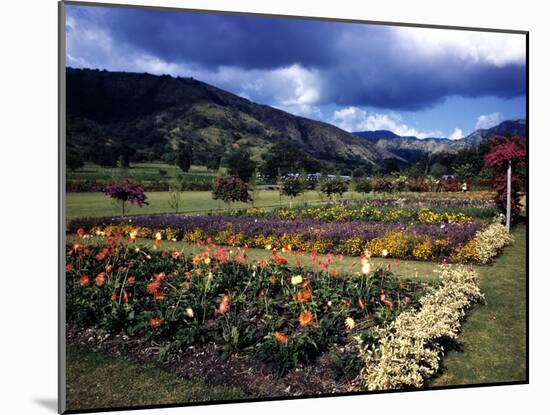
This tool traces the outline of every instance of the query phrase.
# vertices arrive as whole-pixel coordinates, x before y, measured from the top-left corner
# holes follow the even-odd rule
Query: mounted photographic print
[[[527,32],[378,22],[70,2],[60,2],[60,412],[75,412],[334,396],[376,392],[527,383],[527,179],[528,173]]]

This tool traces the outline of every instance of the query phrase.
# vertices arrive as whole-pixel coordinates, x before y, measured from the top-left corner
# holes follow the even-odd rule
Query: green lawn
[[[468,316],[463,327],[463,331],[459,338],[459,343],[462,350],[449,352],[444,361],[444,372],[432,382],[433,386],[520,381],[526,380],[526,266],[526,230],[524,224],[514,228],[513,235],[516,241],[504,250],[503,254],[498,258],[495,265],[490,267],[478,267],[480,278],[480,287],[486,298],[486,304],[476,306]]]
[[[67,193],[66,202],[66,212],[67,218],[82,217],[115,216],[120,214],[120,208],[113,200],[101,193]],[[227,210],[227,205],[221,201],[213,200],[211,191],[187,191],[182,193],[183,197],[183,207],[179,210],[184,213],[206,213],[218,210]],[[169,192],[146,192],[148,204],[141,208],[131,205],[127,206],[127,215],[141,214],[172,213],[175,211],[169,206]],[[276,207],[283,206],[288,207],[290,199],[284,196],[280,199],[279,192],[274,190],[261,190],[257,192],[254,207]],[[326,196],[322,197],[317,191],[308,191],[304,197],[308,204],[317,203],[327,202]],[[252,207],[252,204],[238,203],[232,203],[231,209]],[[345,197],[349,199],[358,198],[360,194],[353,192],[346,192]],[[304,202],[304,198],[300,196],[294,200],[293,206]]]
[[[101,193],[89,192],[91,193],[66,193],[66,218],[85,217],[118,216],[121,212],[120,206],[107,196]],[[351,191],[344,193],[343,198],[349,200],[391,198],[410,198],[416,200],[424,198],[465,198],[472,197],[480,199],[488,199],[492,197],[491,192],[471,192],[467,194],[461,193],[435,192],[417,193],[413,192],[387,193],[381,193],[371,192],[366,195]],[[220,201],[213,200],[211,191],[186,191],[182,193],[183,203],[179,213],[206,213],[227,210],[227,205]],[[126,209],[127,215],[175,213],[169,204],[169,192],[146,192],[148,204],[140,208],[129,204]],[[291,199],[286,196],[281,196],[278,190],[259,190],[254,195],[255,200],[254,204],[236,203],[231,204],[230,209],[257,207],[288,207]],[[311,190],[293,200],[293,207],[305,204],[311,205],[317,205],[329,202],[327,197],[316,190]]]
[[[479,274],[481,289],[486,298],[486,304],[475,306],[468,315],[459,338],[457,350],[448,352],[444,360],[442,373],[431,382],[429,386],[440,386],[522,381],[526,379],[526,296],[525,285],[527,276],[525,267],[526,251],[526,230],[524,225],[519,225],[513,231],[515,242],[505,249],[494,265],[474,267]],[[198,399],[221,399],[241,396],[235,389],[212,388],[205,390],[200,380],[192,383],[179,380],[171,374],[118,359],[114,360],[92,353],[81,354],[70,351],[68,355],[69,373],[69,400],[89,407],[111,405],[126,405],[138,402],[181,402]],[[392,259],[374,258],[375,265],[391,263],[396,274],[404,277],[432,280],[436,277],[433,270],[438,266],[434,262],[401,261],[396,268]],[[178,242],[163,241],[162,249],[182,249],[190,255],[199,249],[194,245]],[[349,272],[360,268],[356,258],[345,257],[343,261],[335,263],[338,269]],[[305,266],[312,265],[308,255],[285,254],[291,265],[299,261]],[[249,249],[249,256],[251,261],[267,257],[270,253],[260,249]],[[145,239],[136,241],[141,245],[151,247],[153,241]],[[180,392],[178,385],[191,385]],[[131,382],[133,388],[129,394],[126,386]],[[75,240],[76,236],[68,236],[69,241]]]
[[[108,357],[98,353],[87,352],[75,347],[69,347],[67,353],[67,408],[71,410],[148,405],[239,399],[248,397],[244,393],[235,388],[207,386],[199,381],[190,381],[180,378],[173,374],[149,365],[138,365],[121,358]]]

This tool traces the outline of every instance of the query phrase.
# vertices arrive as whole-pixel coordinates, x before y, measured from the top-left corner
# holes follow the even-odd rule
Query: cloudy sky
[[[478,128],[490,128],[504,119],[525,118],[525,35],[384,26],[248,16],[241,16],[141,9],[105,8],[69,5],[67,9],[67,66],[194,77],[259,103],[270,105],[292,113],[332,123],[348,131],[386,129],[402,135],[430,136],[460,138]]]

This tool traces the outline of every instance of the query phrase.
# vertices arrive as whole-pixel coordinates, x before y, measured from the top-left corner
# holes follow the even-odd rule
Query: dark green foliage
[[[337,177],[332,179],[328,179],[321,182],[320,190],[330,198],[336,195],[340,198],[348,189],[348,184],[342,180],[343,179],[339,177]]]
[[[84,161],[80,155],[75,151],[68,151],[66,155],[66,165],[69,171],[72,172],[76,171],[84,166]]]
[[[178,147],[176,153],[176,157],[175,161],[179,168],[184,172],[188,172],[191,166],[193,154],[191,144],[187,141],[183,141],[183,140],[178,143]]]
[[[355,190],[360,193],[368,193],[372,191],[372,185],[371,180],[370,180],[366,178],[356,178],[358,179],[354,179],[355,183]]]
[[[238,150],[231,153],[227,158],[226,162],[228,169],[230,175],[238,177],[245,182],[249,182],[251,178],[255,172],[257,166],[256,162],[252,160],[249,153],[245,151]]]

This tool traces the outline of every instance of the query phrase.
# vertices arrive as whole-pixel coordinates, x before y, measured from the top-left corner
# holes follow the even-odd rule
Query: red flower
[[[135,284],[135,276],[129,276],[127,280],[127,285],[131,286]]]
[[[229,297],[228,295],[224,295],[218,309],[215,310],[215,314],[219,314],[217,313],[223,314],[227,313],[229,309]]]
[[[101,286],[104,284],[105,280],[105,274],[106,273],[102,272],[95,277],[95,281],[96,285]]]
[[[160,282],[156,281],[153,282],[149,284],[148,285],[146,289],[149,294],[153,295],[159,290],[160,286]]]
[[[172,253],[172,257],[175,261],[176,260],[181,256],[181,253],[175,250]]]
[[[128,295],[126,291],[127,290],[123,290],[123,302],[128,302],[129,298],[128,299]]]
[[[113,267],[113,266],[109,264],[110,265],[106,265],[105,267],[105,271],[107,272],[111,272]]]
[[[155,300],[160,301],[164,300],[165,296],[163,292],[161,291],[155,291],[153,295]]]
[[[149,323],[152,328],[158,328],[162,324],[162,320],[158,318],[152,318]]]
[[[77,234],[79,237],[83,237],[85,235],[85,231],[81,226],[79,229],[78,227]]]
[[[65,269],[68,272],[72,271],[73,267],[71,264],[66,264]]]
[[[113,292],[111,296],[111,300],[114,301],[118,300],[117,299],[117,297],[116,293]]]
[[[164,280],[165,276],[166,276],[164,272],[160,272],[162,273],[154,273],[154,278],[156,282],[160,282]]]
[[[223,263],[228,261],[229,259],[229,253],[226,248],[221,247],[214,251],[213,255],[215,259]]]
[[[85,286],[89,285],[89,277],[86,275],[81,275],[79,279],[79,282],[81,286]]]

